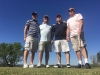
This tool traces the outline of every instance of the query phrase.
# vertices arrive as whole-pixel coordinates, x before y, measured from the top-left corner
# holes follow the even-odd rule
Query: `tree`
[[[97,62],[100,63],[100,50],[97,54]]]
[[[0,46],[0,57],[1,61],[0,62],[3,64],[1,65],[13,67],[14,66],[19,62],[22,61],[23,55],[23,47],[20,43],[14,42],[16,43],[11,44],[13,43],[7,44],[9,43],[1,43]]]
[[[92,55],[91,54],[90,59],[93,65],[97,65],[97,59],[96,55]]]

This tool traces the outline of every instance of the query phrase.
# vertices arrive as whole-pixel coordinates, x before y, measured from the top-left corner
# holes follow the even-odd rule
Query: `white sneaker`
[[[50,68],[50,66],[48,65],[46,65],[46,68]]]
[[[29,65],[25,64],[24,63],[23,68],[28,68],[28,66]]]
[[[38,63],[37,68],[40,68],[41,66],[41,64],[39,64]]]
[[[29,68],[34,68],[34,65],[29,65]]]

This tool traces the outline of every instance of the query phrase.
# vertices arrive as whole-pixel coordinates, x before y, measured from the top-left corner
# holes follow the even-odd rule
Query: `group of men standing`
[[[57,15],[56,18],[57,23],[54,25],[50,25],[49,22],[49,16],[47,15],[46,14],[43,18],[43,22],[40,26],[37,21],[38,20],[36,20],[38,16],[36,12],[33,12],[32,15],[32,20],[28,20],[25,26],[24,31],[25,50],[24,53],[24,63],[23,68],[28,68],[26,67],[32,68],[34,67],[33,62],[35,54],[36,50],[37,52],[38,46],[38,34],[40,34],[39,51],[38,58],[39,56],[38,60],[39,59],[38,61],[37,68],[40,68],[42,63],[43,52],[45,51],[45,64],[46,68],[49,68],[50,67],[48,63],[49,59],[49,52],[53,51],[52,50],[52,44],[54,44],[54,50],[56,54],[58,62],[54,67],[56,68],[60,68],[62,67],[61,62],[61,50],[64,54],[65,53],[66,58],[66,62],[67,68],[68,68],[72,67],[70,65],[70,50],[68,42],[71,40],[72,44],[72,46],[74,50],[76,53],[79,63],[76,67],[77,68],[82,68],[82,55],[83,55],[85,63],[85,67],[87,68],[91,68],[88,62],[88,54],[86,49],[85,38],[84,40],[83,23],[83,18],[81,14],[80,13],[76,14],[75,15],[75,10],[74,8],[70,8],[68,11],[68,12],[70,16],[70,18],[66,21],[68,22],[62,21],[62,17],[61,15]],[[27,58],[29,50],[31,51],[30,54],[30,65],[28,66],[27,62]],[[55,35],[55,39],[53,41],[53,39]],[[28,29],[28,34],[27,32]]]

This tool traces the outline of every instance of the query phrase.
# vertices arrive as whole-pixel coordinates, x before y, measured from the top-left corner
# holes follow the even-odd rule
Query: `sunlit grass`
[[[6,67],[0,67],[0,75],[100,75],[100,68],[85,69],[81,69],[69,68],[70,69],[66,68],[33,68],[29,69],[31,68],[24,69],[21,67],[11,67],[13,68],[9,67],[10,68]]]

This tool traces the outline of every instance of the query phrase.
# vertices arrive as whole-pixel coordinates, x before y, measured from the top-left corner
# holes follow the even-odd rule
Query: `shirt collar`
[[[48,24],[50,23],[46,23],[42,22],[42,24]]]
[[[62,22],[64,21],[60,22],[60,24],[64,23]],[[57,22],[57,24],[58,24],[58,23]]]
[[[39,21],[32,19],[32,21],[37,22]]]

